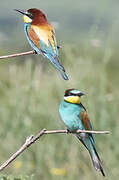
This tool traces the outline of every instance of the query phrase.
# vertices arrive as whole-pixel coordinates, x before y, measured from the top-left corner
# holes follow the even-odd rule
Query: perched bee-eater
[[[58,47],[56,42],[55,33],[53,26],[49,23],[45,15],[41,10],[33,8],[26,11],[26,12],[16,9],[15,10],[22,14],[23,14],[24,20],[24,30],[28,41],[31,46],[35,51],[38,54],[40,54],[47,58],[53,63],[60,73],[62,77],[66,80],[68,80],[68,77],[63,66],[61,64],[58,56]]]
[[[62,120],[70,132],[74,132],[79,129],[84,130],[92,130],[92,126],[88,115],[85,107],[82,105],[81,100],[81,96],[85,95],[84,94],[84,93],[78,90],[73,89],[69,89],[65,91],[64,99],[61,103],[59,109],[60,115]],[[84,133],[78,133],[80,134],[75,134],[75,135],[83,144],[87,149],[88,150],[92,160],[94,166],[97,171],[101,171],[102,175],[105,176],[105,174],[101,165],[101,161],[97,152],[95,143],[94,138],[92,134]]]

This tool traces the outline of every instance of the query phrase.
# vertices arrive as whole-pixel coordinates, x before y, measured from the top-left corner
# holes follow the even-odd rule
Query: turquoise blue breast
[[[70,131],[74,131],[78,129],[84,129],[84,127],[80,118],[80,113],[81,109],[80,105],[76,104],[72,104],[65,101],[62,101],[59,108],[59,112],[62,120],[66,126]]]

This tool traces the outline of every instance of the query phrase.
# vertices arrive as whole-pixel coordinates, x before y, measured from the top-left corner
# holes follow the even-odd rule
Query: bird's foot
[[[71,133],[71,132],[68,128],[67,130],[67,134]]]
[[[37,54],[38,54],[37,51],[34,50],[34,53]]]
[[[58,49],[61,49],[63,47],[61,46],[57,46]]]

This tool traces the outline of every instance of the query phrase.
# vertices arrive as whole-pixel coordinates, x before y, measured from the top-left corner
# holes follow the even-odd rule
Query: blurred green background
[[[119,49],[119,13],[118,9],[119,5],[119,1],[107,0],[85,0],[81,1],[77,0],[53,1],[46,0],[42,1],[38,0],[22,0],[18,1],[14,0],[1,1],[0,8],[0,55],[4,55],[31,50],[25,37],[23,29],[23,20],[20,14],[16,13],[13,9],[28,9],[32,7],[36,7],[44,11],[47,15],[49,21],[53,23],[56,28],[57,42],[63,47],[60,51],[60,58],[70,77],[70,81],[67,82],[61,79],[58,73],[47,60],[42,58],[41,56],[33,55],[0,61],[0,145],[0,164],[8,159],[24,142],[27,136],[31,134],[37,134],[42,128],[51,129],[63,129],[65,128],[60,119],[58,109],[66,88],[76,88],[81,90],[87,94],[82,98],[82,102],[88,110],[93,126],[94,130],[110,130],[112,135],[95,135],[97,149],[103,162],[103,166],[106,174],[106,179],[112,179],[117,180],[119,176],[119,148],[118,144],[119,136],[119,127],[118,123],[119,113],[119,57],[118,53]],[[43,137],[33,145],[19,157],[5,170],[1,173],[0,180],[23,179],[43,180],[52,179],[72,180],[77,179],[86,180],[103,179],[100,173],[96,172],[93,167],[88,153],[82,145],[72,135],[48,135]]]

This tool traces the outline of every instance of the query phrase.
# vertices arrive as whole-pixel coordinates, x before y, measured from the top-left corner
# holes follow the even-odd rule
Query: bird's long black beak
[[[16,11],[24,15],[28,15],[26,16],[30,15],[26,12],[22,10],[17,9],[13,9]]]

